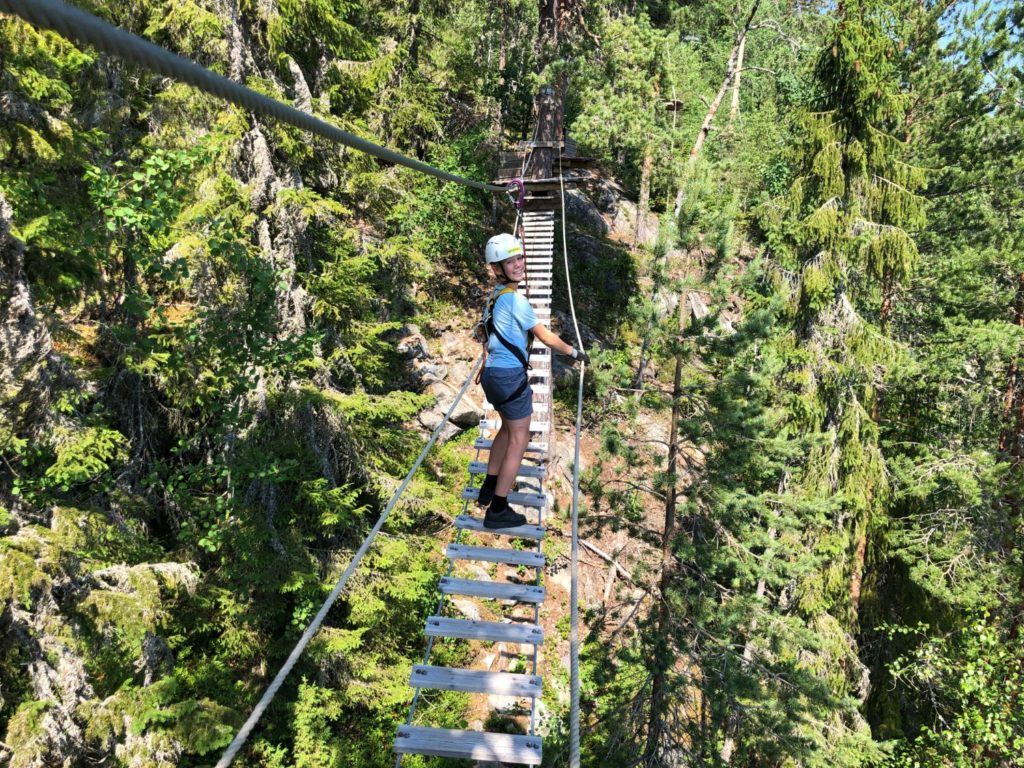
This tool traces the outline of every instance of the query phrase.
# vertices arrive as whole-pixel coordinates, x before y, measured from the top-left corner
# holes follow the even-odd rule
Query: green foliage
[[[44,477],[48,485],[66,492],[73,486],[89,482],[96,482],[99,477],[127,459],[127,439],[119,431],[97,427],[89,427],[76,434],[56,435],[56,460],[46,470]]]
[[[9,721],[5,740],[14,752],[14,760],[11,766],[28,766],[45,756],[45,742],[40,732],[43,719],[48,709],[53,706],[53,702],[45,701],[31,701],[21,705]]]
[[[90,725],[86,737],[100,745],[109,738],[123,738],[129,729],[135,736],[145,736],[152,746],[164,740],[178,745],[189,755],[208,755],[227,746],[241,722],[237,713],[208,699],[182,698],[182,684],[176,677],[172,676],[143,688],[126,685],[111,698],[86,707]],[[145,742],[140,747],[146,749]]]
[[[537,46],[538,3],[387,4],[339,0],[241,1],[237,21],[196,0],[91,3],[104,17],[281,99],[312,97],[309,108],[339,125],[469,177],[489,179],[496,145],[530,136],[535,89],[567,73],[569,133],[629,189],[639,189],[644,157],[652,158],[651,207],[661,210],[684,187],[676,231],[649,256],[570,232],[570,265],[580,318],[602,339],[587,385],[587,423],[600,428],[601,456],[585,475],[589,525],[625,530],[632,551],[660,552],[660,532],[650,516],[675,480],[681,493],[667,590],[651,590],[631,618],[593,612],[591,626],[625,626],[587,639],[584,659],[584,762],[615,765],[669,758],[637,750],[649,727],[651,659],[664,660],[666,695],[678,716],[671,735],[693,764],[720,765],[726,736],[736,739],[731,765],[850,766],[890,762],[893,766],[1018,764],[1019,642],[1009,626],[975,615],[1019,594],[1020,428],[1013,418],[1024,344],[1017,301],[1021,264],[1021,17],[1012,5],[935,6],[860,0],[818,12],[765,4],[749,37],[738,114],[723,105],[697,165],[686,158],[749,4],[562,3],[560,56]],[[67,761],[194,766],[211,762],[298,638],[424,441],[412,422],[431,398],[403,391],[411,371],[392,341],[403,324],[458,326],[475,292],[491,199],[321,142],[6,17],[0,21],[0,189],[13,210],[12,233],[25,243],[24,273],[36,318],[47,325],[66,368],[34,368],[45,416],[4,400],[0,441],[0,610],[15,627],[0,638],[0,731],[16,765]],[[456,511],[469,434],[436,450],[270,711],[244,762],[260,766],[382,766],[409,701],[408,667],[422,655],[422,620],[435,606],[438,532]],[[36,700],[32,676],[53,647],[81,659],[94,694],[73,712],[87,737],[81,754],[57,756],[42,733],[54,704]],[[672,406],[667,380],[681,352],[680,426],[688,467],[671,478],[660,444],[631,441]],[[420,700],[423,723],[465,728],[469,697],[449,692]],[[712,313],[682,334],[664,296],[699,288]],[[436,663],[468,664],[468,643],[435,646]],[[636,346],[652,361],[639,398],[634,396]],[[641,586],[659,575],[644,553],[629,568]],[[146,642],[168,654],[151,669],[139,655]],[[545,751],[560,757],[562,707]],[[252,156],[257,128],[270,154]],[[555,392],[560,403],[575,402],[573,385]]]
[[[1022,653],[1019,641],[983,614],[967,622],[957,634],[943,637],[928,637],[927,628],[893,628],[894,632],[919,636],[921,642],[911,655],[894,660],[892,672],[896,679],[918,693],[922,700],[931,703],[933,720],[900,746],[891,764],[900,768],[927,765],[957,767],[977,766],[981,768],[1024,765],[1024,719],[1018,703],[1024,680],[1021,670]]]

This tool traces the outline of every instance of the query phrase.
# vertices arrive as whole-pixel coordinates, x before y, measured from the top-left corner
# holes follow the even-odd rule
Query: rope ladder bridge
[[[414,692],[406,724],[398,728],[394,745],[397,767],[406,753],[539,765],[543,748],[536,728],[542,682],[537,673],[544,636],[538,620],[544,597],[543,515],[551,500],[544,487],[553,424],[551,352],[545,347],[530,354],[534,407],[530,443],[509,502],[536,517],[537,523],[490,532],[483,528],[483,520],[467,512],[480,493],[474,479],[487,473],[485,456],[500,422],[494,412],[480,421],[481,436],[475,443],[476,457],[468,466],[469,483],[463,491],[463,513],[456,518],[457,538],[447,549],[449,572],[440,580],[438,609],[426,622],[427,645],[423,663],[413,667],[410,682]],[[492,192],[507,192],[508,182],[521,176],[535,147],[558,148],[558,177],[525,180],[524,244],[527,258],[526,294],[541,322],[550,325],[556,204],[560,193],[564,221],[564,171],[583,169],[589,162],[576,156],[571,141],[522,142],[512,159],[523,162],[519,168],[503,168],[497,183],[489,184],[451,174],[368,141],[284,103],[258,93],[59,0],[0,0],[0,11],[182,82],[257,114],[281,121],[391,163],[402,165],[442,180]],[[432,688],[484,694],[514,702],[529,701],[529,733],[525,735],[421,727],[413,725],[421,690]],[[481,358],[382,514],[216,767],[228,768],[365,555],[468,388],[482,362]],[[527,655],[533,672],[443,668],[428,664],[435,642],[443,637],[496,643],[497,653],[484,658],[503,659],[511,646]],[[583,374],[581,365],[577,414],[572,518],[571,599],[572,623],[571,652],[570,766],[579,766],[577,602],[576,598],[578,466]],[[457,597],[488,599],[510,606],[532,606],[532,621],[484,621],[447,617],[443,611]],[[533,584],[513,576],[501,581],[464,578],[462,571],[469,562],[481,562],[534,571]],[[517,539],[533,542],[534,550],[462,544],[465,535],[490,537],[490,542]],[[583,348],[577,327],[576,347]],[[566,250],[563,226],[563,256]]]
[[[530,441],[508,502],[527,516],[527,525],[490,531],[484,528],[482,518],[468,513],[480,494],[476,480],[486,475],[486,458],[501,420],[490,404],[485,402],[480,437],[473,443],[478,455],[468,466],[469,483],[462,493],[464,511],[455,519],[456,540],[447,547],[448,571],[440,581],[437,611],[426,620],[427,644],[423,662],[412,669],[409,684],[415,691],[406,724],[399,726],[394,743],[398,768],[405,753],[539,766],[542,760],[542,738],[538,732],[538,705],[542,692],[542,678],[538,673],[544,636],[539,613],[546,594],[542,579],[546,561],[541,547],[545,536],[544,515],[552,500],[545,487],[554,423],[552,405],[552,353],[542,345],[531,352],[529,377],[533,396]],[[522,237],[526,260],[525,294],[541,323],[551,325],[556,204],[561,200],[564,214],[564,182],[562,178],[522,179],[523,172],[538,141],[523,142],[516,153],[503,153],[502,162],[516,164],[502,169],[496,183],[515,181],[523,185]],[[528,734],[520,735],[500,732],[433,728],[413,725],[421,691],[430,688],[483,695],[498,714],[529,713]],[[466,669],[431,666],[429,662],[435,643],[448,638],[494,644],[492,652],[476,656],[485,669]],[[461,608],[457,600],[468,597],[493,601],[514,613],[512,618],[485,620],[447,616],[446,608]],[[560,170],[584,168],[589,161],[576,157],[572,142],[558,142]],[[500,580],[492,580],[478,562],[497,567]],[[525,549],[508,548],[508,540],[526,540],[533,546]],[[484,537],[485,546],[462,544],[465,536]],[[530,673],[510,672],[524,656]],[[579,456],[576,452],[574,492],[578,487]],[[519,571],[533,569],[533,580],[520,578]],[[578,765],[578,737],[572,764]],[[573,157],[560,157],[565,145]],[[573,688],[578,691],[578,675],[573,675]],[[584,177],[575,172],[573,182]],[[574,642],[571,657],[577,654]]]

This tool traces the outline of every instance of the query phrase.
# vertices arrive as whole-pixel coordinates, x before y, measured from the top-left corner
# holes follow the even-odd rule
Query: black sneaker
[[[490,529],[499,529],[527,525],[527,520],[524,515],[515,512],[507,505],[500,509],[495,511],[492,506],[487,509],[484,519],[484,527]]]

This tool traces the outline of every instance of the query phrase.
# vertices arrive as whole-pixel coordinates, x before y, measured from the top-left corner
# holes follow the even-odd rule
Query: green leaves
[[[989,615],[983,614],[969,620],[960,632],[946,637],[927,637],[924,626],[913,630],[896,627],[894,631],[915,633],[922,642],[913,652],[894,661],[892,670],[896,679],[920,691],[921,698],[933,704],[932,717],[913,738],[900,748],[892,764],[901,768],[928,765],[943,765],[952,768],[989,768],[1024,765],[1024,716],[1017,704],[1024,687],[1024,677],[1021,673],[1022,649]]]
[[[47,468],[44,476],[48,485],[65,492],[77,485],[98,480],[100,476],[126,460],[128,442],[124,435],[117,431],[100,427],[87,427],[79,431],[67,432],[56,436],[56,461]]]

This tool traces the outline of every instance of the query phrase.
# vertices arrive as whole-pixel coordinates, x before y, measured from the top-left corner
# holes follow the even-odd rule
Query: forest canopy
[[[450,172],[489,183],[506,155],[535,136],[537,93],[551,85],[564,109],[564,135],[594,167],[591,180],[568,193],[565,229],[576,310],[594,363],[584,384],[583,535],[599,553],[584,609],[582,752],[584,766],[1024,767],[1024,8],[1007,0],[681,1],[180,0],[87,1],[79,7],[238,82],[365,138]],[[0,766],[201,766],[215,763],[315,613],[437,424],[440,392],[467,377],[476,349],[468,337],[490,284],[479,259],[488,236],[516,218],[502,197],[424,176],[241,109],[120,59],[0,13]],[[422,658],[453,516],[457,516],[475,429],[450,427],[235,764],[305,768],[392,766],[394,732],[410,711],[409,669]],[[567,668],[554,650],[544,653],[545,766],[567,763]],[[436,727],[511,726],[453,691],[427,698],[418,716]],[[564,372],[554,393],[556,422],[575,418],[575,373]],[[474,652],[467,642],[438,645],[435,663],[463,664]],[[552,594],[567,543],[545,542]],[[565,645],[568,605],[549,599],[548,618]],[[565,269],[556,257],[555,310],[566,311]],[[406,766],[466,764],[412,757]],[[561,505],[549,527],[568,530]]]

